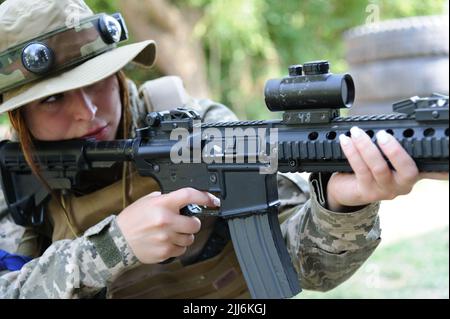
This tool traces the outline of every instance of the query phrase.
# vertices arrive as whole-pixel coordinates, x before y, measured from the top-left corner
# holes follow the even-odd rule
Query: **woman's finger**
[[[379,188],[384,190],[393,186],[392,183],[393,176],[391,171],[386,161],[383,157],[380,151],[372,141],[371,139],[364,131],[357,127],[352,127],[350,131],[353,143],[370,171]]]
[[[364,161],[356,148],[353,143],[352,139],[342,133],[339,137],[341,147],[352,169],[355,174],[357,179],[364,185],[370,185],[373,181],[373,177],[368,167]]]
[[[180,256],[186,253],[188,247],[184,246],[180,246],[172,244],[172,245],[163,248],[159,250],[158,255],[162,256],[164,258],[162,258],[157,262],[167,262],[169,258],[176,257]]]
[[[397,184],[401,186],[408,187],[412,186],[418,179],[419,172],[417,167],[414,161],[394,137],[383,130],[380,130],[376,135],[378,144],[383,152],[391,163],[395,171],[394,176]]]
[[[193,234],[185,234],[175,233],[172,238],[171,241],[173,244],[182,247],[187,247],[193,244],[195,237]]]
[[[156,191],[154,192],[153,192],[147,195],[148,198],[154,198],[160,196],[161,196],[161,192],[160,191]]]
[[[195,234],[199,232],[201,228],[201,223],[200,219],[194,216],[190,216],[178,215],[173,217],[172,230],[177,233],[186,234]]]

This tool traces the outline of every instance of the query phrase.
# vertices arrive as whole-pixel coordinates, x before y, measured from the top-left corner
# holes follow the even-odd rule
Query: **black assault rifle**
[[[236,253],[252,297],[257,298],[289,298],[301,291],[297,274],[292,264],[282,237],[277,216],[279,203],[276,172],[351,172],[350,167],[340,147],[338,136],[342,134],[350,135],[351,126],[358,126],[375,140],[375,133],[382,129],[395,136],[415,161],[420,171],[448,172],[449,146],[448,97],[436,94],[426,98],[415,97],[393,104],[393,114],[340,117],[340,108],[350,108],[355,98],[354,82],[349,74],[331,74],[327,61],[318,61],[290,67],[288,78],[268,80],[265,89],[265,102],[270,111],[283,111],[283,120],[271,120],[201,123],[197,112],[182,108],[170,111],[147,114],[147,127],[138,129],[135,139],[109,141],[73,140],[58,142],[36,142],[35,160],[48,184],[55,190],[69,190],[77,185],[79,172],[94,168],[109,167],[120,161],[132,161],[140,175],[152,177],[157,180],[164,194],[185,187],[191,187],[216,194],[221,200],[221,208],[214,214],[227,220]],[[31,173],[18,143],[3,141],[0,146],[1,181],[7,204],[16,223],[22,225],[42,224],[49,192]],[[188,214],[202,213],[201,208],[187,206],[190,210],[182,210]]]

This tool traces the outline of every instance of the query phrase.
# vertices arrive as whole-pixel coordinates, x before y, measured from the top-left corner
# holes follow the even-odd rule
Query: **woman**
[[[1,256],[0,298],[90,298],[106,292],[106,297],[153,297],[157,298],[210,297],[248,297],[248,292],[223,223],[213,218],[199,218],[180,215],[179,209],[191,203],[213,207],[220,206],[220,200],[208,193],[190,189],[181,189],[165,195],[148,190],[158,190],[151,178],[139,178],[130,167],[116,166],[106,172],[95,172],[83,177],[83,187],[68,195],[56,194],[45,209],[49,220],[45,228],[23,228],[14,224],[3,202],[0,214],[0,246]],[[145,113],[150,107],[138,95],[134,84],[126,80],[121,70],[131,60],[150,67],[155,60],[155,45],[151,40],[117,48],[116,44],[125,38],[125,31],[116,18],[95,16],[82,0],[8,0],[0,6],[0,92],[2,96],[1,112],[8,112],[14,131],[34,172],[39,176],[39,170],[31,161],[34,140],[55,141],[77,138],[93,138],[107,140],[131,137],[134,128],[139,127]],[[291,257],[304,289],[329,290],[350,277],[375,249],[381,240],[377,212],[380,201],[408,193],[418,180],[427,176],[419,174],[416,165],[393,137],[383,131],[377,133],[378,145],[397,171],[391,171],[377,148],[363,131],[356,127],[351,129],[352,137],[340,136],[341,146],[356,174],[312,175],[309,185],[296,176],[279,175],[279,191],[282,202],[281,225]],[[201,112],[203,121],[233,119],[234,115],[223,105],[192,100],[189,104]],[[172,257],[179,257],[174,263],[161,263]],[[75,28],[67,26],[75,20],[79,23]],[[92,201],[100,204],[101,208],[92,208]]]

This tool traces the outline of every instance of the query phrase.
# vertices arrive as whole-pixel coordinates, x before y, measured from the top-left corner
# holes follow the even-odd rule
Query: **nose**
[[[72,91],[72,102],[70,108],[73,116],[75,120],[81,120],[90,121],[94,119],[97,111],[97,108],[94,103],[90,95],[88,94],[82,89],[77,89]]]

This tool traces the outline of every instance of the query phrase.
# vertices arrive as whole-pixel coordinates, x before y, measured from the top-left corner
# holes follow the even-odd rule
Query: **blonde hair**
[[[60,200],[57,195],[50,187],[46,181],[41,175],[38,164],[33,158],[34,146],[33,141],[34,139],[26,123],[23,113],[23,108],[18,108],[7,113],[12,127],[16,131],[23,154],[25,159],[32,171],[48,190],[61,206],[66,214],[66,218],[73,233],[77,236],[75,231],[73,229],[67,214],[64,198],[63,196]],[[117,134],[119,138],[125,139],[129,137],[132,123],[131,114],[131,105],[126,74],[122,70],[116,73],[119,84],[120,97],[122,108],[122,113]],[[124,194],[127,194],[127,187],[125,180],[127,169],[127,165],[124,165],[123,173],[124,185],[123,183]],[[124,195],[124,206],[126,206],[126,199]]]

